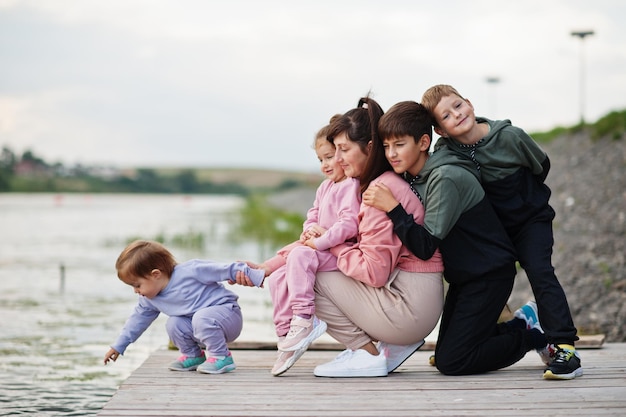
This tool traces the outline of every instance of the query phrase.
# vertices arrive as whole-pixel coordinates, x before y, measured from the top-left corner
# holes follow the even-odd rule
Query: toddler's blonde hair
[[[174,256],[161,244],[155,241],[137,240],[128,245],[121,253],[118,258],[115,265],[119,277],[123,276],[145,277],[149,276],[152,270],[157,269],[168,276],[172,275],[176,262]]]

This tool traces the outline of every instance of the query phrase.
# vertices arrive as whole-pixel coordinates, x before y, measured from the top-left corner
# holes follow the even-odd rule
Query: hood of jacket
[[[461,155],[451,150],[445,143],[441,145],[430,155],[422,169],[414,181],[418,184],[422,184],[426,182],[432,171],[445,165],[453,165],[461,167],[473,174],[476,178],[480,180],[480,175],[474,163]],[[439,145],[439,140],[437,144]]]

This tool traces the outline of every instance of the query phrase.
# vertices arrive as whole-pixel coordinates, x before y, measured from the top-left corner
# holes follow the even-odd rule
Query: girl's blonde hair
[[[334,148],[334,144],[328,140],[328,135],[330,131],[330,127],[333,122],[342,116],[341,114],[335,114],[330,118],[329,123],[323,127],[316,133],[313,144],[313,149],[316,149],[320,141],[328,141]]]
[[[131,275],[137,277],[144,277],[149,276],[152,270],[157,269],[168,276],[172,275],[176,262],[174,256],[161,244],[155,241],[137,240],[130,244],[122,251],[117,260],[115,266],[118,273],[118,277]]]

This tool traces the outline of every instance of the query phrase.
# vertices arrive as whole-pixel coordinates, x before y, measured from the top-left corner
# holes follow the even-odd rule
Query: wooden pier
[[[315,377],[312,373],[314,366],[333,359],[339,352],[325,345],[308,351],[288,372],[277,378],[270,374],[276,353],[265,346],[242,346],[232,351],[238,369],[231,373],[219,375],[207,375],[194,372],[175,372],[167,370],[167,364],[178,357],[179,352],[165,349],[154,352],[123,384],[101,411],[98,417],[145,416],[273,416],[525,416],[626,416],[626,343],[607,343],[598,348],[585,348],[579,345],[585,376],[569,381],[542,380],[543,367],[537,354],[530,352],[518,363],[508,368],[482,375],[454,377],[442,375],[427,362],[432,351],[427,349],[418,351],[394,373],[382,378],[329,379]]]

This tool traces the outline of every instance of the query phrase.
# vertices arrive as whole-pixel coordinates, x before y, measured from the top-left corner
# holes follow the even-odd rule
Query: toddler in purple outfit
[[[265,271],[251,268],[243,262],[225,264],[207,260],[191,260],[179,264],[165,247],[158,242],[138,240],[125,247],[117,260],[116,267],[119,279],[134,288],[135,293],[139,294],[139,300],[133,312],[126,322],[119,336],[104,357],[104,363],[117,360],[129,345],[137,340],[161,312],[169,316],[166,327],[170,339],[183,355],[169,365],[169,369],[176,371],[197,371],[202,373],[215,374],[230,372],[236,368],[227,344],[235,340],[241,333],[243,321],[237,295],[224,287],[221,281],[235,281],[237,271],[245,273],[254,285],[261,286]],[[207,355],[203,352],[202,347],[206,348]]]

